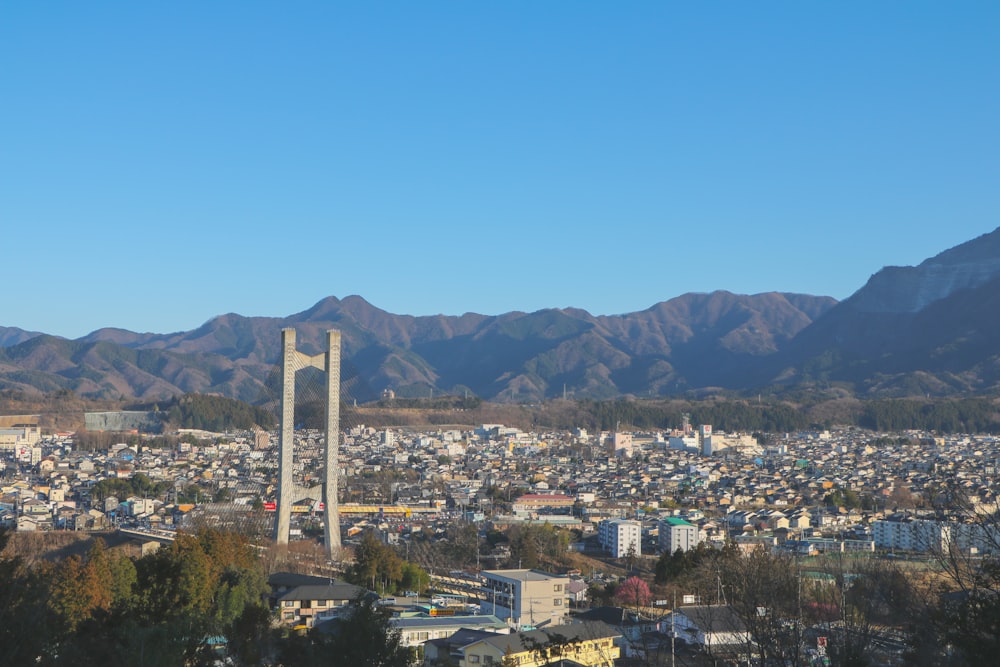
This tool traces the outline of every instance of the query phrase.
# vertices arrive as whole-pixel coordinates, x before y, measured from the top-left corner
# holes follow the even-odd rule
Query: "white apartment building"
[[[925,552],[946,550],[951,542],[952,536],[952,526],[938,521],[925,519],[916,519],[907,517],[899,520],[877,520],[872,523],[872,534],[876,548],[887,549],[897,549],[905,551]]]
[[[686,551],[696,548],[700,541],[698,527],[680,518],[668,517],[659,521],[658,546],[663,553],[673,554],[678,549]]]
[[[609,519],[599,522],[598,535],[601,546],[615,558],[624,558],[629,552],[631,548],[637,556],[641,553],[641,523],[637,521],[621,519]]]
[[[963,553],[983,555],[997,553],[1000,548],[1000,529],[994,524],[945,522],[927,519],[908,518],[874,521],[872,527],[872,534],[876,548],[921,552],[934,552],[946,550],[953,546]]]

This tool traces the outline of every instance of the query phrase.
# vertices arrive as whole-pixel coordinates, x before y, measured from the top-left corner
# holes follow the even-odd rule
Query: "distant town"
[[[357,424],[343,431],[340,449],[341,535],[345,548],[329,560],[317,549],[286,557],[271,575],[269,600],[276,624],[306,632],[338,618],[366,589],[378,597],[405,647],[417,648],[429,665],[442,650],[463,665],[499,663],[512,648],[494,640],[495,633],[560,631],[558,636],[608,640],[608,650],[582,654],[581,664],[660,660],[677,658],[680,638],[682,660],[738,659],[755,653],[747,619],[714,617],[735,605],[719,592],[695,595],[671,587],[670,567],[686,554],[734,549],[743,554],[766,553],[801,564],[835,556],[925,564],[950,552],[981,560],[998,554],[995,515],[1000,442],[995,436],[970,434],[944,437],[924,432],[877,433],[856,428],[769,434],[725,433],[686,421],[673,430],[532,432],[497,424],[446,430],[376,429]],[[74,433],[41,433],[37,414],[0,417],[0,453],[4,463],[0,492],[0,526],[18,534],[66,531],[104,535],[139,558],[172,543],[178,534],[205,528],[239,531],[261,542],[272,533],[277,478],[276,434],[264,431],[220,433],[183,429],[166,448],[162,438],[124,429],[106,450],[83,451]],[[414,579],[413,590],[395,590],[389,580],[362,587],[343,580],[364,541],[373,541],[426,571],[427,580]],[[321,540],[319,499],[305,498],[293,507],[290,553]],[[295,481],[307,487],[320,477],[321,431],[296,431]],[[511,533],[539,528],[562,535],[559,549],[586,561],[545,554],[512,544]],[[907,643],[897,626],[872,635],[883,664],[902,664]],[[842,629],[833,628],[817,644],[817,633],[798,642],[808,660],[829,665],[828,645]],[[472,527],[472,547],[456,560],[440,556],[442,544],[455,555],[456,526]],[[88,413],[88,426],[129,425],[130,413]],[[609,593],[635,578],[645,586],[629,605]],[[648,589],[673,592],[671,599],[655,599]],[[721,638],[707,624],[730,628]]]

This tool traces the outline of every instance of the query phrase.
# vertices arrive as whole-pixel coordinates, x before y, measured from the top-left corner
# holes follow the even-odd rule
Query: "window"
[[[283,615],[283,619],[286,620],[292,620],[296,617],[295,616],[294,612],[284,612]]]
[[[562,598],[555,598],[553,601],[553,605],[556,606],[562,606],[563,602]]]
[[[562,585],[560,584],[555,584],[554,587],[554,592],[561,592],[562,590]]]
[[[477,655],[470,655],[469,658],[469,662],[475,664],[479,663],[481,658]]]
[[[293,601],[287,600],[283,602],[283,606],[287,608],[290,608],[295,606],[295,602]]]
[[[494,661],[492,656],[488,655],[484,657],[484,663],[488,665],[492,665]]]

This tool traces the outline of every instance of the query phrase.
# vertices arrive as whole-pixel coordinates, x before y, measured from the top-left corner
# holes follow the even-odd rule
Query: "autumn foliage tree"
[[[149,667],[204,664],[208,656],[207,637],[221,634],[229,639],[230,656],[237,665],[260,664],[264,652],[260,641],[269,639],[270,613],[264,602],[266,583],[257,555],[241,535],[205,529],[194,534],[179,533],[174,542],[140,558],[132,558],[121,551],[108,549],[100,538],[83,554],[70,555],[57,562],[41,559],[29,566],[18,558],[0,557],[0,664],[6,665],[140,666]],[[0,551],[7,538],[0,533]]]

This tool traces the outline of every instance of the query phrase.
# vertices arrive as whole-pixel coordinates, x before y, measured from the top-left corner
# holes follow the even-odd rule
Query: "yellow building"
[[[481,638],[458,648],[459,659],[457,667],[539,667],[553,662],[561,658],[586,667],[612,667],[621,652],[613,640],[621,634],[603,622],[584,622],[564,625],[550,626],[540,630],[510,634],[499,634]]]

